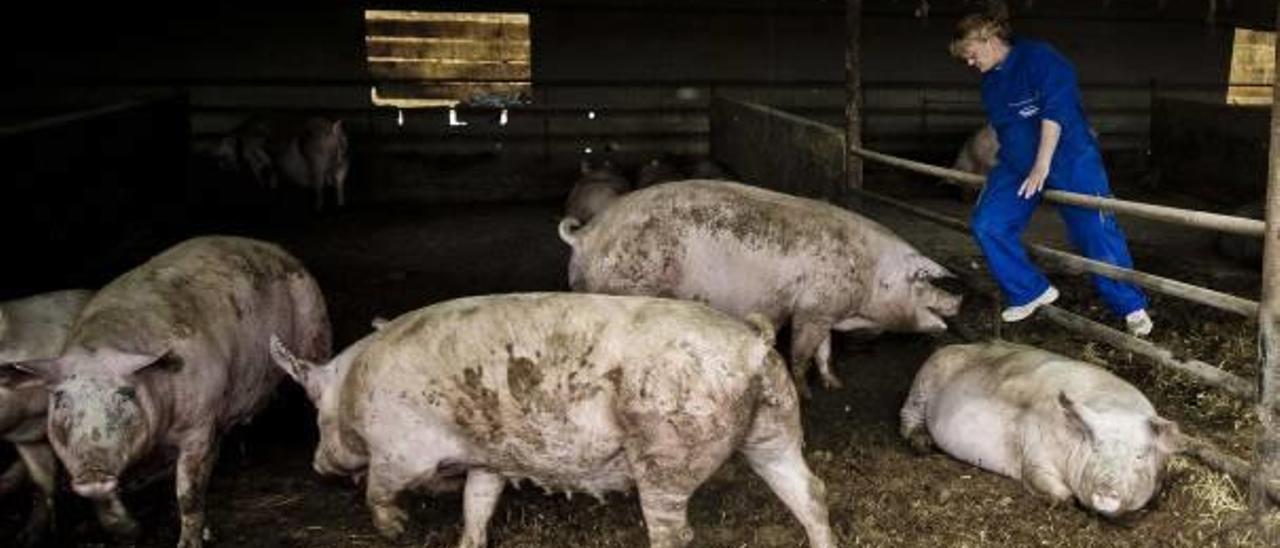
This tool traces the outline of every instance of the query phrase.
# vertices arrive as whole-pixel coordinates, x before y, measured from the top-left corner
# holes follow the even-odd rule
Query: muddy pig
[[[659,157],[650,159],[646,162],[637,170],[636,183],[636,188],[644,188],[658,184],[685,179],[686,177],[674,166],[672,162],[664,158]]]
[[[47,429],[54,450],[68,472],[74,492],[95,502],[103,527],[125,537],[136,532],[136,525],[122,505],[117,487],[131,466],[145,458],[176,453],[176,487],[181,525],[180,547],[199,547],[205,540],[204,498],[222,432],[249,419],[266,403],[282,375],[271,363],[268,347],[271,333],[277,333],[311,360],[327,358],[331,334],[324,301],[315,282],[298,261],[274,245],[237,237],[200,237],[180,243],[109,283],[86,304],[58,358],[20,364],[44,377],[50,388]]]
[[[630,191],[630,184],[611,161],[606,160],[594,163],[584,160],[580,166],[580,175],[567,199],[565,209],[567,217],[574,218],[582,222],[588,222],[620,196]]]
[[[1021,480],[1031,490],[1059,502],[1073,499],[1104,516],[1113,517],[1142,508],[1159,490],[1166,460],[1178,447],[1181,438],[1177,424],[1158,416],[1142,392],[1102,368],[1031,347],[1000,342],[949,346],[936,351],[919,370],[901,413],[901,434],[920,447],[932,443],[955,458],[996,473]]]
[[[560,237],[574,249],[569,267],[569,285],[576,291],[670,297],[701,301],[741,318],[752,312],[764,314],[775,326],[789,320],[792,328],[791,365],[797,383],[806,394],[805,375],[814,359],[828,388],[841,385],[830,366],[831,331],[945,331],[944,318],[958,312],[960,298],[932,285],[931,281],[950,273],[876,222],[830,204],[725,181],[692,180],[666,184],[628,194],[586,227],[578,230],[571,218],[560,223]]]
[[[250,172],[258,182],[272,189],[278,188],[281,183],[315,191],[314,207],[319,212],[323,207],[326,188],[334,188],[337,207],[345,206],[345,184],[349,167],[348,140],[341,121],[315,116],[301,118],[277,117],[253,117],[243,123],[222,141],[219,154],[227,165]]]
[[[51,521],[56,483],[57,461],[45,434],[47,391],[41,378],[13,367],[9,364],[56,357],[61,351],[72,324],[93,293],[87,290],[63,290],[0,303],[0,437],[14,445],[19,458],[0,477],[0,496],[12,492],[23,486],[29,478],[35,486],[32,509],[26,525],[17,542],[23,545],[37,545],[44,537]]]
[[[448,490],[463,482],[464,529],[458,547],[484,547],[487,525],[506,483],[529,480],[549,491],[583,492],[600,497],[610,491],[637,488],[652,548],[684,547],[693,539],[685,511],[689,497],[734,452],[740,452],[805,527],[812,547],[834,547],[821,480],[812,475],[802,456],[798,400],[782,360],[771,348],[773,327],[757,315],[750,326],[702,305],[673,300],[564,293],[538,293],[473,297],[444,302],[402,315],[322,365],[294,357],[284,345],[272,344],[275,361],[303,386],[317,408],[321,438],[312,464],[319,473],[367,477],[366,498],[378,530],[392,539],[405,532],[407,515],[396,500],[409,489]]]

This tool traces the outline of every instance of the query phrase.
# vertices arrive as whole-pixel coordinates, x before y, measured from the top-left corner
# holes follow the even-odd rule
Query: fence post
[[[846,143],[845,158],[846,187],[861,189],[863,185],[863,169],[861,157],[853,153],[853,147],[862,147],[861,130],[861,106],[862,101],[861,78],[861,56],[860,47],[862,0],[847,0],[846,14],[847,30],[846,67]]]
[[[1255,446],[1254,466],[1250,492],[1251,506],[1256,517],[1260,518],[1272,509],[1272,502],[1266,494],[1265,488],[1271,478],[1280,478],[1280,414],[1275,407],[1280,391],[1276,376],[1280,373],[1280,276],[1280,118],[1276,114],[1276,109],[1280,104],[1280,86],[1273,83],[1273,95],[1267,192],[1266,197],[1266,226],[1263,244],[1262,297],[1259,310],[1259,363],[1257,411],[1261,427]],[[1275,48],[1275,62],[1280,65],[1280,48]],[[1280,5],[1276,14],[1277,28],[1280,28]]]

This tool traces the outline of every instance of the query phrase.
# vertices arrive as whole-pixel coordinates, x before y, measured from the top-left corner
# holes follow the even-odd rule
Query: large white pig
[[[1142,392],[1100,367],[1031,347],[999,342],[948,346],[936,351],[919,370],[901,413],[901,434],[919,447],[931,443],[956,458],[995,473],[1022,480],[1029,489],[1057,501],[1078,500],[1081,504],[1106,516],[1117,516],[1142,508],[1159,489],[1166,460],[1180,445],[1178,425],[1158,416]]]
[[[115,534],[131,535],[137,527],[120,502],[117,487],[130,467],[145,457],[176,454],[176,488],[181,524],[180,547],[201,547],[205,533],[204,496],[222,432],[249,419],[266,403],[282,375],[271,363],[269,352],[270,333],[278,333],[302,354],[317,360],[329,356],[330,330],[324,302],[316,283],[298,261],[273,244],[237,237],[202,237],[180,243],[106,285],[87,304],[72,329],[61,355],[51,360],[22,364],[46,378],[51,390],[47,431],[55,452],[67,470],[75,493],[94,500],[104,527]]]
[[[830,204],[725,181],[693,180],[660,185],[628,194],[581,230],[571,218],[560,223],[560,237],[574,248],[569,267],[569,284],[575,291],[671,297],[701,301],[741,318],[760,312],[776,325],[792,322],[791,367],[802,392],[806,373],[815,357],[823,380],[829,388],[841,385],[830,367],[831,331],[945,331],[944,317],[957,313],[961,299],[934,286],[930,281],[950,274],[880,224]]]
[[[485,546],[487,525],[505,484],[527,479],[549,490],[585,492],[599,497],[607,491],[637,488],[653,548],[686,547],[694,536],[685,516],[688,497],[737,450],[805,526],[812,547],[834,547],[821,480],[812,475],[801,454],[802,437],[797,398],[781,358],[771,348],[773,329],[759,316],[752,327],[702,305],[672,300],[563,293],[476,296],[437,304],[401,316],[343,351],[328,365],[293,357],[285,346],[272,343],[275,361],[303,386],[317,408],[321,439],[312,464],[319,473],[367,477],[367,501],[379,531],[392,539],[403,534],[407,517],[396,498],[409,489],[448,490],[463,481],[465,525],[459,547]]]
[[[611,161],[592,163],[584,160],[580,166],[580,175],[566,201],[566,216],[574,218],[582,222],[587,222],[610,205],[620,196],[630,191],[630,184]]]
[[[14,491],[30,480],[38,488],[33,493],[33,503],[28,522],[18,540],[19,545],[38,544],[46,533],[51,519],[56,485],[57,461],[45,434],[47,391],[42,378],[7,365],[16,363],[55,357],[60,353],[72,324],[93,293],[87,290],[63,290],[0,303],[0,438],[14,445],[19,457],[0,477],[0,495]]]

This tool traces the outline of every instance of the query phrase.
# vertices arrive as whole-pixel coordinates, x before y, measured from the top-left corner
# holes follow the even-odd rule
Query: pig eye
[[[122,387],[117,390],[117,394],[127,400],[131,400],[135,399],[136,395],[136,390],[132,387]]]

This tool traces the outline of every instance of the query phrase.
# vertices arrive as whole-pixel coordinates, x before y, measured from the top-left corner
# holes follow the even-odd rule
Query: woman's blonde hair
[[[965,16],[957,23],[952,41],[949,48],[951,55],[958,58],[963,56],[965,42],[985,40],[991,38],[997,38],[1007,43],[1011,40],[1012,32],[1007,9],[1003,2],[992,2],[984,12],[975,13]]]

